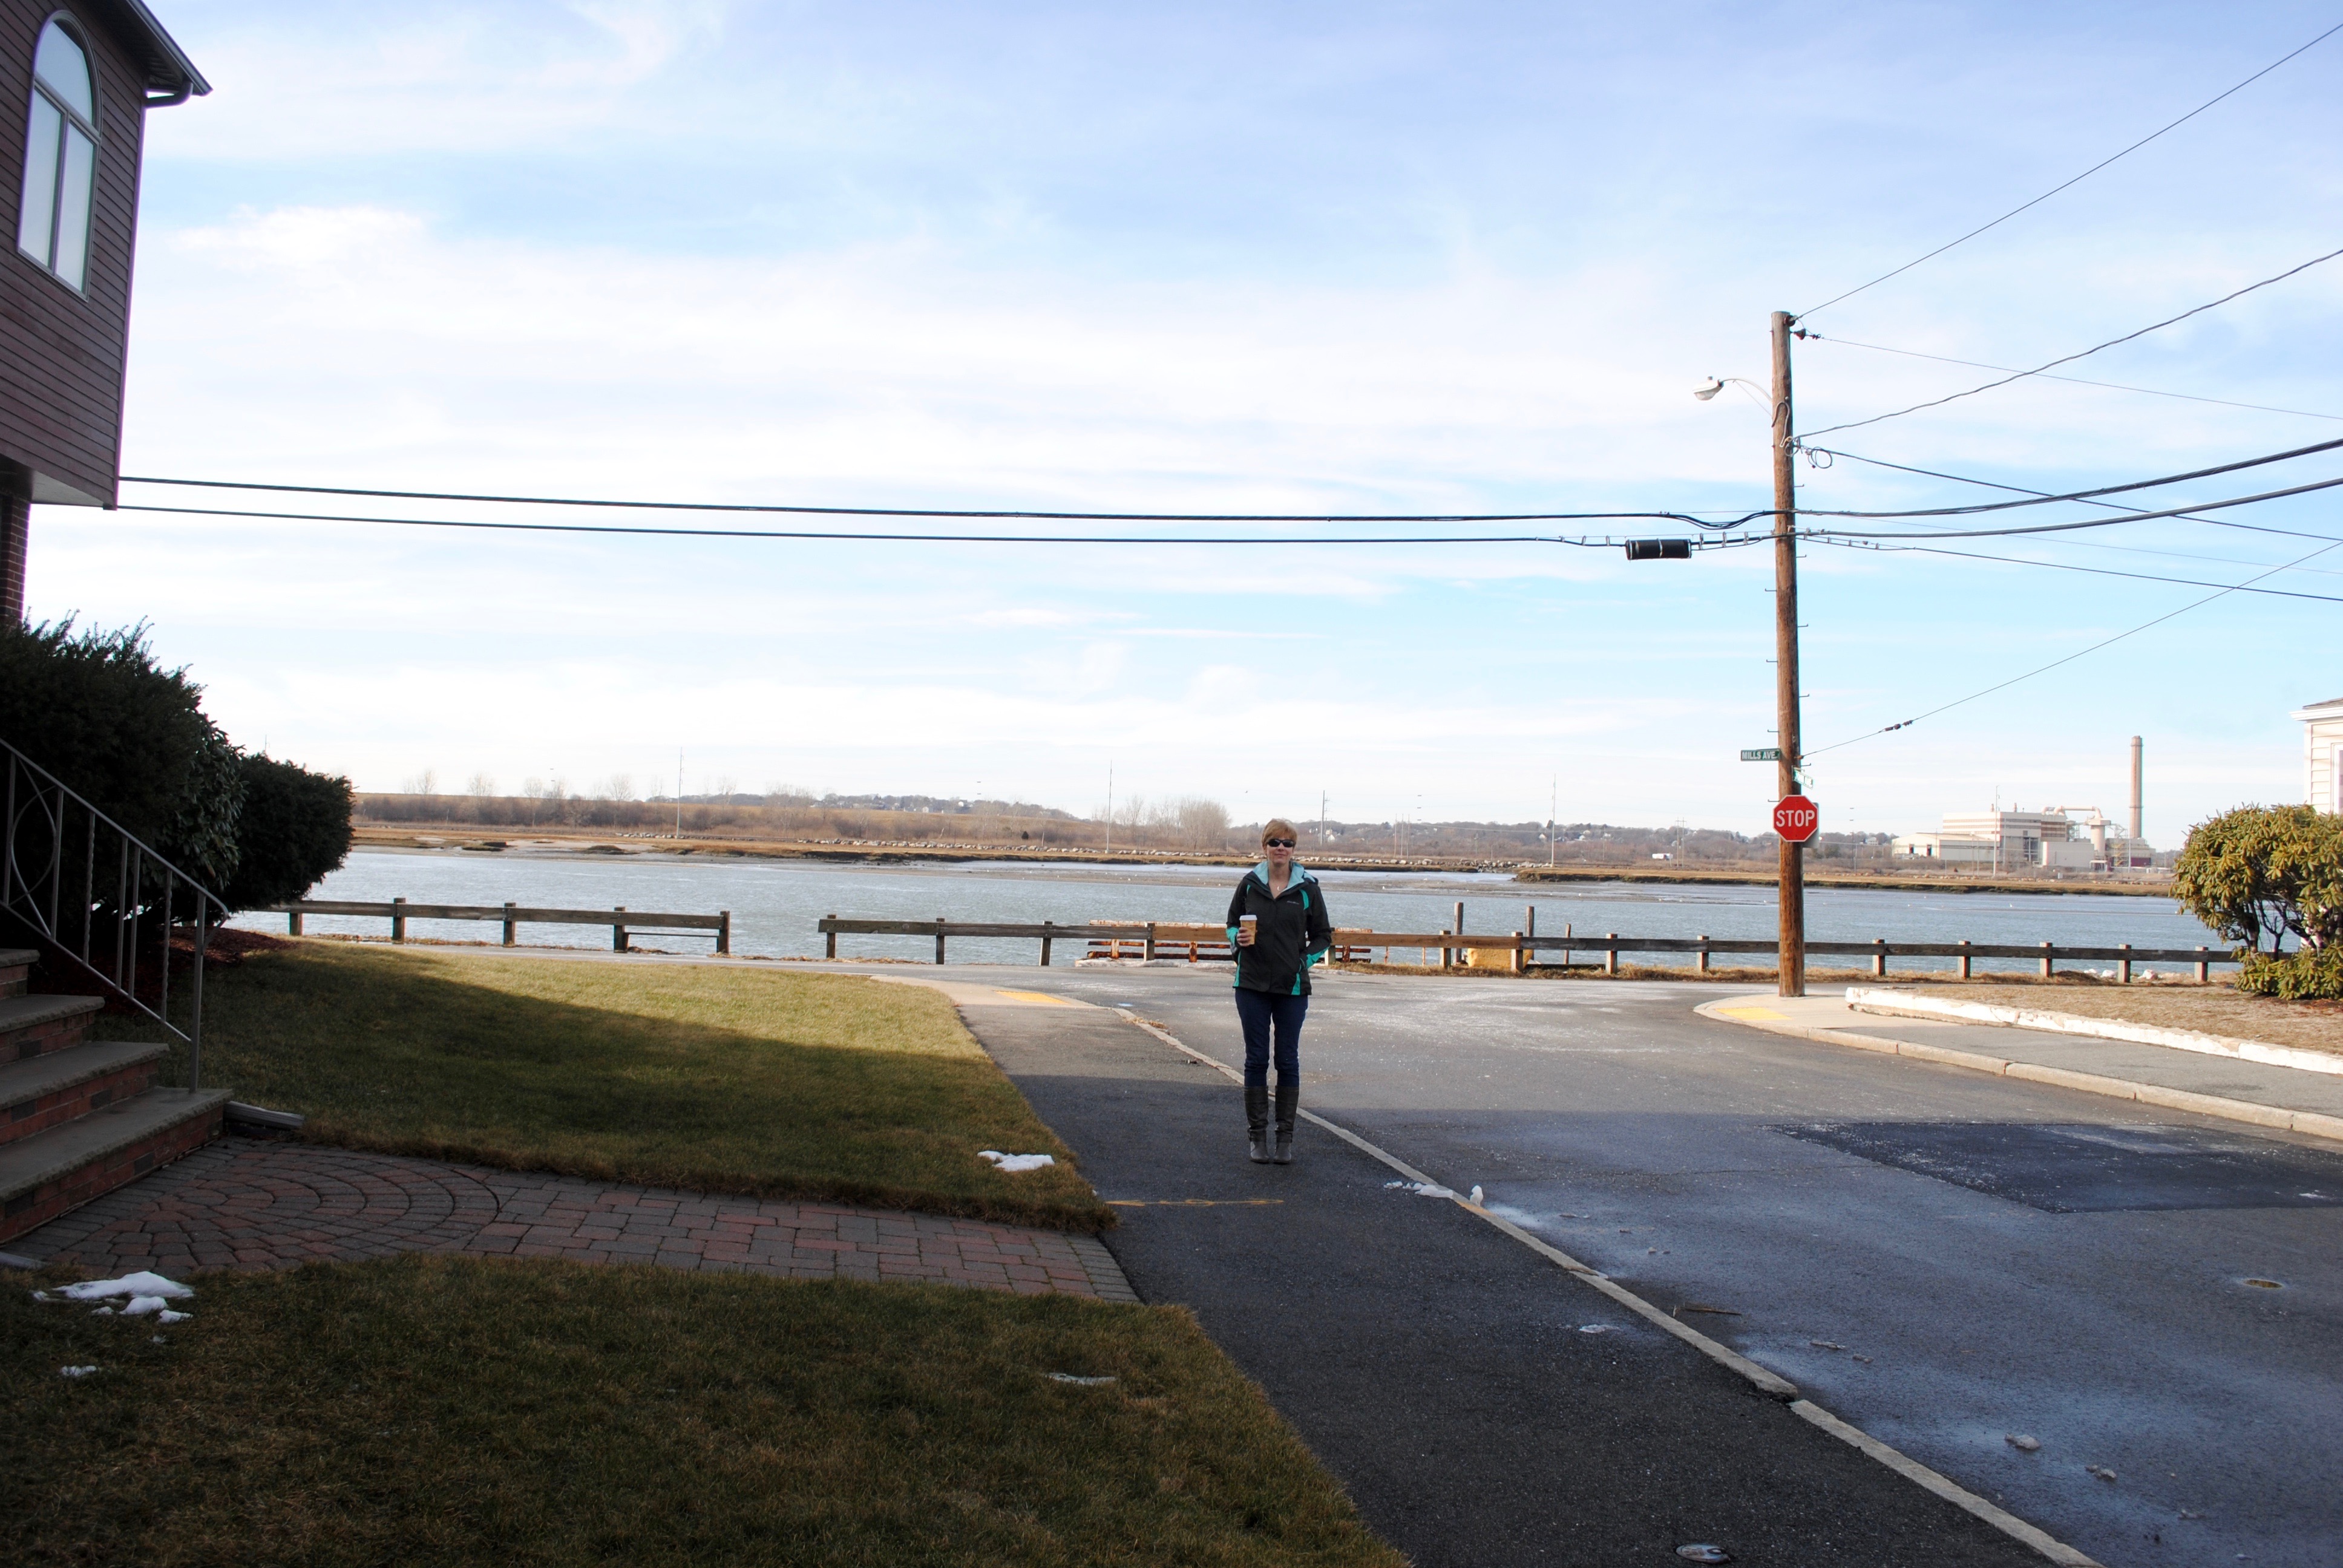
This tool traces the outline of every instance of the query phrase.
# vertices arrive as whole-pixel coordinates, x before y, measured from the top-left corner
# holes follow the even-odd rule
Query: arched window
[[[19,231],[19,250],[78,292],[85,286],[97,137],[94,82],[85,46],[58,20],[52,20],[43,29],[36,47]]]

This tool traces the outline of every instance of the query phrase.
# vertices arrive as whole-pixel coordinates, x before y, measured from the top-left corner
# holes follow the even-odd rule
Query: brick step
[[[0,1061],[13,1061],[81,1045],[93,1020],[103,1009],[103,999],[93,997],[32,995],[0,996]]]
[[[150,1087],[167,1048],[160,1044],[137,1042],[88,1042],[66,1050],[52,1051],[0,1065],[0,1148],[137,1095]]]
[[[23,995],[28,988],[31,969],[39,960],[37,950],[0,948],[0,997]]]
[[[0,1243],[9,1241],[206,1143],[220,1134],[229,1091],[150,1088],[142,1094],[0,1148]]]

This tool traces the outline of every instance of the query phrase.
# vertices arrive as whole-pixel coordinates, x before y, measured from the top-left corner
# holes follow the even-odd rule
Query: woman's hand
[[[1257,927],[1252,923],[1240,923],[1237,929],[1236,943],[1242,947],[1249,947],[1255,944]]]

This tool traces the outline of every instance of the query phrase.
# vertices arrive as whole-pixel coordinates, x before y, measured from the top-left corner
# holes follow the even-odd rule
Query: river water
[[[642,853],[618,857],[564,851],[359,850],[309,894],[313,899],[549,907],[732,913],[734,953],[810,957],[824,950],[815,922],[827,914],[862,919],[1082,923],[1096,920],[1220,921],[1239,873],[1228,868],[995,863],[873,865]],[[1633,936],[1769,939],[1775,933],[1775,893],[1769,886],[1595,883],[1519,884],[1504,874],[1329,871],[1319,873],[1335,922],[1391,931],[1436,931],[1453,925],[1455,902],[1464,903],[1464,930],[1501,934],[1525,928],[1531,904],[1540,934],[1617,932]],[[1809,940],[2097,945],[2221,948],[2220,940],[2167,899],[2112,895],[2029,895],[1808,889]],[[953,939],[951,961],[1035,963],[1039,946],[1033,940]],[[933,959],[933,938],[842,937],[840,957]],[[608,929],[528,925],[519,930],[524,943],[594,947],[608,943]],[[495,924],[410,920],[411,937],[498,940]],[[309,932],[387,934],[386,920],[309,917]],[[709,951],[707,936],[639,937],[637,945],[673,951]],[[236,925],[282,931],[282,916],[243,915]],[[1950,968],[1953,960],[1896,960],[1897,969]],[[1978,961],[1979,968],[2024,970],[2030,960]],[[1829,958],[1830,968],[1861,961]]]

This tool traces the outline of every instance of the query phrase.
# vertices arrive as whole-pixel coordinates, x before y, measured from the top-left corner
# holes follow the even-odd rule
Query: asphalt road
[[[1794,1381],[1816,1402],[2115,1568],[2137,1564],[2329,1564],[2343,1536],[2343,1156],[2309,1140],[1746,1030],[1692,1014],[1715,988],[1663,984],[1483,981],[1346,975],[1320,985],[1303,1041],[1304,1103],[1460,1191],[1483,1185],[1490,1207],[1667,1308],[1723,1307],[1685,1320]],[[2039,1563],[2034,1554],[1835,1442],[1456,1207],[1390,1188],[1390,1171],[1311,1128],[1291,1169],[1246,1163],[1235,1088],[1111,1016],[1064,1009],[976,1009],[970,1020],[1108,1199],[1143,1201],[1108,1241],[1147,1300],[1186,1302],[1349,1485],[1373,1523],[1422,1564],[1675,1562],[1675,1545],[1716,1541],[1745,1563]],[[1223,1061],[1241,1054],[1224,970],[951,968],[950,977],[1126,1006]]]

